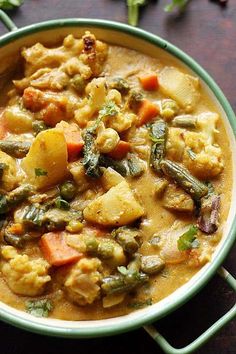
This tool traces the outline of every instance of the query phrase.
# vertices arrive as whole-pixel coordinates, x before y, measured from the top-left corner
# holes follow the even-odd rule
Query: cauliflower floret
[[[87,122],[91,119],[94,114],[100,110],[105,101],[107,91],[104,78],[96,78],[91,81],[86,87],[86,93],[88,96],[88,98],[85,98],[81,103],[81,107],[75,111],[75,118],[79,125],[83,127],[86,126]]]
[[[101,267],[101,261],[96,258],[84,258],[77,262],[76,264],[72,269],[65,283],[66,291],[70,300],[80,305],[85,305],[93,303],[100,295],[100,286],[98,285],[102,277],[99,271]]]
[[[196,131],[187,131],[186,129],[178,128],[169,128],[168,138],[166,147],[167,149],[167,157],[175,161],[182,162],[189,170],[192,174],[201,179],[209,179],[214,177],[221,173],[224,167],[221,148],[215,143],[216,125],[218,118],[218,114],[210,112],[206,112],[196,116]]]
[[[114,117],[107,117],[105,120],[105,126],[113,129],[120,133],[127,130],[128,129],[136,122],[137,118],[137,117],[135,114],[131,113],[122,113],[120,112],[115,118],[114,120]]]
[[[224,167],[222,159],[222,153],[220,147],[211,145],[206,145],[204,150],[194,156],[194,159],[189,156],[188,152],[185,152],[183,162],[187,168],[191,171],[192,174],[201,179],[209,179],[214,177],[221,173]]]
[[[82,78],[86,80],[90,78],[92,74],[91,68],[87,65],[85,65],[82,61],[75,57],[74,57],[70,59],[62,66],[62,70],[64,70],[69,76],[73,76],[77,74],[79,74],[83,77]]]
[[[32,260],[31,261],[27,255],[19,255],[15,249],[11,246],[6,246],[2,248],[2,256],[8,262],[4,262],[1,269],[7,283],[10,289],[15,293],[20,295],[29,296],[37,296],[42,294],[44,290],[46,283],[52,279],[48,274],[49,264],[44,260],[40,258]]]
[[[166,148],[167,152],[167,158],[168,158],[175,161],[182,161],[183,154],[185,149],[185,144],[183,136],[184,130],[184,129],[179,128],[175,128],[171,127],[168,132],[168,136]]]
[[[105,128],[102,122],[100,125],[98,129],[98,133],[96,141],[96,145],[98,149],[101,153],[108,153],[115,149],[120,140],[120,138],[118,134],[114,129],[110,128],[105,129]]]
[[[2,181],[1,182],[1,186],[4,190],[9,191],[13,190],[18,184],[21,179],[22,179],[22,175],[19,174],[18,170],[17,165],[14,158],[13,158],[7,154],[1,151],[0,152],[0,163],[5,163],[6,167],[3,171]]]
[[[198,114],[197,121],[197,128],[204,134],[205,138],[209,144],[213,144],[215,139],[215,134],[218,132],[216,128],[217,120],[218,122],[219,117],[217,113],[210,112],[206,112],[199,115]]]

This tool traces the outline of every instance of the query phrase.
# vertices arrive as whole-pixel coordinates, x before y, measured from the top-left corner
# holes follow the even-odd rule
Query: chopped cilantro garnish
[[[178,249],[181,251],[183,251],[194,248],[198,248],[199,246],[199,242],[196,237],[196,236],[198,229],[196,226],[192,225],[191,225],[188,231],[186,231],[183,235],[179,237],[177,244],[178,244]]]
[[[43,300],[39,300],[33,301],[31,300],[26,302],[26,311],[32,315],[38,317],[48,317],[50,311],[52,311],[53,307],[53,306],[50,300],[46,299],[41,299]]]
[[[35,175],[36,177],[43,176],[47,176],[48,172],[47,171],[42,169],[43,168],[35,168]]]

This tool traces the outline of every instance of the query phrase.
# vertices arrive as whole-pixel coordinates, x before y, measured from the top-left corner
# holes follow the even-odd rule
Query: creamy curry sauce
[[[2,127],[0,164],[2,168],[1,203],[0,207],[3,223],[1,234],[1,257],[0,300],[18,309],[40,316],[47,316],[68,320],[90,320],[119,316],[160,301],[185,283],[209,261],[220,239],[230,204],[232,184],[232,164],[229,143],[223,123],[213,103],[201,86],[197,78],[192,76],[168,55],[160,54],[161,60],[150,57],[129,49],[103,44],[95,40],[93,35],[86,33],[83,39],[76,40],[70,34],[59,49],[47,49],[38,44],[23,51],[24,71],[7,91],[3,101],[9,101],[3,109],[1,120]],[[6,146],[3,141],[29,143],[28,146]],[[91,161],[90,152],[102,156],[102,162]],[[175,168],[185,169],[182,176],[182,170],[173,177],[172,173]],[[123,162],[125,170],[113,162]],[[199,184],[191,189],[188,183]],[[14,190],[17,196],[12,204]],[[112,277],[121,284],[116,286]],[[85,144],[90,144],[86,152]],[[133,165],[127,165],[128,159]]]

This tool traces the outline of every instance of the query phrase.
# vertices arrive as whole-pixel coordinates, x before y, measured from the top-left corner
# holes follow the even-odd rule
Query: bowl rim
[[[52,325],[49,326],[45,323],[37,323],[37,318],[31,320],[23,318],[20,314],[14,314],[9,311],[0,308],[0,319],[8,323],[20,328],[26,329],[32,332],[53,336],[81,338],[96,337],[112,335],[132,330],[148,324],[161,318],[178,308],[186,302],[198,292],[210,279],[215,273],[228,253],[234,242],[236,237],[236,214],[234,214],[233,221],[227,237],[221,246],[217,256],[209,266],[207,270],[202,276],[184,295],[176,297],[175,301],[166,305],[158,311],[144,315],[134,321],[127,318],[121,323],[108,324],[87,328],[70,328],[68,320],[68,327],[63,328]],[[144,30],[121,23],[113,21],[84,18],[72,18],[68,19],[58,19],[41,22],[34,24],[15,30],[0,37],[0,47],[1,49],[6,45],[18,39],[35,33],[58,28],[73,27],[79,27],[100,28],[120,32],[146,41],[166,51],[181,61],[201,78],[213,93],[226,115],[230,124],[235,139],[236,137],[236,119],[233,111],[228,101],[221,90],[210,75],[192,58],[183,51],[167,41],[158,36]]]

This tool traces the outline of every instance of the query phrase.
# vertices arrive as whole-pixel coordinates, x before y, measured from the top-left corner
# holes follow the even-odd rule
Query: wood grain
[[[142,10],[139,26],[168,40],[189,54],[209,72],[220,86],[235,110],[236,108],[235,80],[236,74],[236,1],[230,0],[225,8],[207,0],[192,0],[184,14],[178,16],[165,14],[162,9],[168,0],[150,1],[148,6]],[[69,353],[136,354],[157,354],[162,352],[142,329],[114,337],[85,340],[71,340],[45,337],[28,333],[5,324],[1,322],[0,326],[1,340],[1,354],[60,354]],[[219,277],[215,276],[211,282],[196,296],[180,309],[155,325],[175,346],[184,346],[197,336],[233,305],[236,299],[235,295]],[[33,0],[25,0],[25,4],[18,11],[8,12],[18,27],[50,19],[78,17],[89,18],[100,18],[118,21],[126,22],[126,8],[124,0]],[[234,320],[206,345],[197,354],[236,354],[236,320]],[[232,274],[236,275],[236,247],[234,247],[225,261],[225,266]],[[6,33],[5,28],[0,24],[0,34]]]

